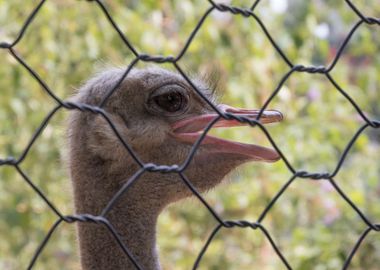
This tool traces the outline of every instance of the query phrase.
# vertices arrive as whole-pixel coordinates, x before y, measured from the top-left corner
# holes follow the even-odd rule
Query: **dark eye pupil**
[[[183,97],[180,93],[176,92],[172,92],[172,93],[163,94],[156,97],[154,99],[157,105],[161,107],[163,109],[169,112],[176,112],[183,108]]]

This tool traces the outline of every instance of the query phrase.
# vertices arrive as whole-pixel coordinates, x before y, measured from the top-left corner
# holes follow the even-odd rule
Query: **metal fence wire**
[[[255,230],[260,230],[267,239],[287,270],[293,268],[284,256],[279,248],[262,222],[268,213],[291,184],[298,178],[307,179],[311,181],[324,180],[330,182],[337,192],[361,218],[367,227],[357,240],[351,251],[345,260],[342,269],[347,269],[352,259],[367,235],[372,231],[380,232],[380,224],[373,224],[342,190],[334,180],[350,150],[362,132],[368,128],[376,129],[380,128],[380,120],[369,119],[356,103],[334,79],[330,73],[337,63],[354,33],[364,24],[380,26],[380,19],[366,16],[349,0],[345,0],[346,3],[357,16],[358,20],[348,33],[330,65],[326,66],[306,66],[293,64],[276,43],[262,21],[255,13],[255,9],[261,0],[256,0],[252,6],[248,9],[208,1],[210,6],[203,15],[188,38],[184,46],[177,56],[160,56],[143,54],[137,51],[115,22],[103,1],[99,0],[88,1],[98,6],[108,21],[124,43],[135,56],[117,83],[102,102],[97,106],[65,101],[58,98],[44,81],[17,53],[14,48],[18,44],[46,1],[42,0],[31,13],[24,23],[16,38],[12,43],[0,42],[0,49],[7,50],[21,66],[25,68],[57,104],[54,108],[45,118],[19,158],[11,157],[0,159],[0,166],[8,166],[13,167],[58,217],[31,259],[28,269],[32,269],[45,246],[53,233],[62,223],[88,222],[106,226],[118,243],[120,247],[138,269],[143,269],[130,252],[113,226],[105,216],[120,196],[145,172],[175,173],[179,175],[182,180],[218,222],[194,262],[193,269],[197,269],[208,247],[221,228],[251,228]],[[119,190],[99,216],[87,214],[63,215],[56,206],[51,203],[49,199],[33,182],[20,167],[32,146],[55,113],[63,109],[85,111],[101,115],[108,123],[126,149],[140,167],[139,171],[129,179],[128,183]],[[119,133],[103,107],[107,100],[118,88],[121,83],[128,75],[131,70],[138,62],[170,63],[194,89],[199,96],[212,106],[219,116],[209,124],[198,140],[193,146],[186,161],[182,164],[165,166],[142,162]],[[272,45],[287,65],[288,70],[270,96],[263,105],[259,114],[255,120],[221,111],[207,99],[186,74],[181,67],[179,63],[198,31],[202,26],[205,20],[211,13],[216,11],[230,13],[237,16],[243,16],[248,20],[252,19],[257,22]],[[228,120],[235,120],[259,128],[266,136],[285,163],[292,176],[271,200],[259,217],[255,222],[243,220],[226,220],[219,216],[197,191],[183,174],[201,142],[213,125],[222,118]],[[348,100],[364,121],[363,125],[359,128],[349,142],[342,154],[335,169],[332,173],[314,173],[306,171],[297,171],[278,147],[267,130],[259,121],[263,112],[279,92],[291,75],[298,72],[322,74],[335,86],[336,90]]]

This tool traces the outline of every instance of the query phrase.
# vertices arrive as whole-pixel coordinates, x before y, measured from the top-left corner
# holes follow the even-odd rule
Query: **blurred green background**
[[[15,50],[40,76],[58,97],[66,99],[96,70],[112,65],[125,66],[134,58],[94,2],[67,0],[51,0],[46,3]],[[190,75],[217,74],[219,100],[234,106],[260,108],[289,69],[254,19],[214,11],[207,19],[179,64]],[[327,181],[310,181],[297,178],[262,222],[294,269],[341,269],[345,259],[366,226],[360,218]],[[285,120],[280,124],[267,126],[273,138],[295,169],[316,172],[333,171],[346,145],[363,122],[355,110],[323,75],[294,73],[268,107],[284,112]],[[279,46],[294,64],[315,65],[328,65],[351,28],[359,19],[344,1],[262,0],[254,11],[262,20]],[[168,1],[106,0],[105,4],[118,25],[139,53],[177,55],[200,18],[210,6],[207,1]],[[0,269],[25,269],[39,245],[57,217],[12,167],[1,166],[0,174]],[[56,104],[6,50],[0,50],[0,158],[19,157],[45,116]],[[292,175],[281,160],[275,164],[247,164],[229,177],[226,184],[206,194],[205,198],[223,218],[255,221],[271,199]],[[338,83],[372,119],[380,119],[380,27],[363,24],[354,35],[331,74]],[[190,269],[210,233],[217,223],[197,199],[189,199],[168,208],[159,218],[159,251],[163,269]],[[34,145],[21,167],[63,214],[73,214],[70,184],[65,163],[65,119],[68,113],[62,109],[52,120]],[[344,191],[372,222],[379,222],[380,170],[380,138],[378,130],[367,129],[354,145],[335,180]],[[234,228],[221,230],[210,246],[201,263],[200,269],[286,269],[260,231]],[[74,224],[63,224],[52,237],[36,264],[35,269],[79,269]],[[26,18],[39,1],[0,0],[0,41],[13,42]],[[380,237],[372,232],[365,240],[352,262],[350,269],[380,269]],[[222,137],[270,145],[260,129],[245,127],[226,131],[215,131]],[[380,6],[377,0],[351,1],[367,16],[380,17]],[[230,1],[235,6],[250,7],[252,1]],[[137,67],[146,66],[140,62]]]

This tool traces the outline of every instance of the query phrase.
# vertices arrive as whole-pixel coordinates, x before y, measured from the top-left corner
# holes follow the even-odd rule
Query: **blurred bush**
[[[59,98],[66,99],[97,69],[110,65],[128,66],[133,57],[94,2],[52,0],[45,3],[15,50],[39,75]],[[221,101],[235,106],[260,108],[290,69],[271,44],[255,19],[214,11],[204,23],[179,64],[191,75],[213,74],[218,78],[218,92]],[[308,181],[298,178],[279,200],[263,222],[294,269],[339,269],[366,226],[360,218],[327,181]],[[294,73],[285,83],[269,107],[281,110],[285,116],[285,122],[267,128],[281,150],[297,170],[305,169],[314,172],[333,171],[346,146],[363,122],[354,108],[323,75]],[[262,0],[254,11],[264,23],[272,37],[293,64],[327,65],[332,62],[349,31],[359,19],[345,1]],[[210,5],[207,1],[157,1],[103,1],[120,28],[139,52],[152,54],[177,55],[183,47],[188,37]],[[0,269],[24,269],[57,217],[13,168],[1,166],[0,174]],[[55,102],[6,50],[0,50],[0,159],[10,156],[19,157],[48,112],[55,106]],[[272,198],[292,175],[282,161],[275,164],[248,164],[230,176],[228,188],[219,188],[205,195],[206,199],[224,219],[246,219],[255,221]],[[379,27],[362,24],[354,34],[335,67],[330,74],[372,119],[379,119],[380,53]],[[164,269],[189,269],[217,222],[195,198],[170,207],[161,216],[159,222],[159,249]],[[67,112],[61,110],[52,120],[32,148],[21,167],[33,181],[64,214],[73,214],[70,184],[64,163],[65,119]],[[380,171],[379,134],[376,130],[366,130],[354,145],[335,180],[357,206],[374,222],[379,220]],[[283,269],[283,265],[261,232],[248,229],[222,229],[210,246],[199,269]],[[36,269],[79,269],[74,226],[62,225],[49,242],[37,263]],[[38,1],[2,0],[0,4],[0,41],[12,42]],[[380,238],[373,232],[363,243],[349,269],[380,269]],[[221,136],[248,142],[254,141],[269,145],[265,136],[256,128],[237,128],[233,130],[215,132]],[[366,16],[380,17],[380,7],[376,0],[352,1]],[[234,6],[249,7],[250,1],[231,1]]]

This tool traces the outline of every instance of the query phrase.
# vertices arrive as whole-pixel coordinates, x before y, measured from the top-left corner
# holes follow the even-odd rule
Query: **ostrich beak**
[[[268,148],[252,144],[246,144],[222,139],[207,135],[206,135],[202,141],[201,145],[209,151],[213,153],[233,154],[249,160],[270,162],[274,162],[280,159],[280,155],[275,150]],[[204,130],[211,121],[215,120],[219,115],[215,113],[199,115],[178,121],[172,124],[172,136],[179,141],[184,143],[193,144],[197,141],[200,136],[200,132]],[[222,104],[218,106],[221,111],[231,113],[240,116],[244,116],[250,119],[255,120],[259,114],[260,110],[256,110],[236,108]],[[260,123],[265,124],[279,122],[284,118],[281,112],[274,110],[264,110],[259,120]],[[236,120],[228,120],[221,118],[214,124],[212,128],[223,127],[232,127],[250,125],[246,123],[242,123]]]

